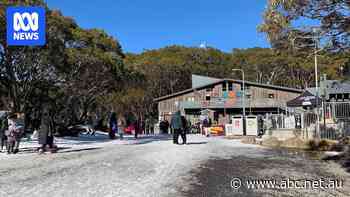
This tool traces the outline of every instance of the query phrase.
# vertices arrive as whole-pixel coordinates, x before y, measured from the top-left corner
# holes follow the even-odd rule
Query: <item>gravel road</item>
[[[254,145],[243,144],[236,140],[228,140],[218,137],[208,138],[196,135],[190,135],[188,145],[173,145],[169,136],[147,138],[141,139],[132,143],[104,142],[97,145],[92,144],[71,150],[67,149],[54,154],[39,155],[31,153],[19,155],[0,156],[0,196],[13,197],[45,197],[49,196],[56,197],[135,197],[158,197],[205,196],[211,197],[218,196],[330,196],[346,196],[350,193],[349,176],[337,164],[321,162],[306,155],[291,151],[286,152],[273,150]],[[333,190],[278,190],[274,189],[252,190],[245,188],[243,184],[237,191],[230,186],[231,181],[235,176],[244,179],[248,177],[263,178],[282,178],[291,177],[300,179],[307,178],[333,177],[344,180],[344,188]]]

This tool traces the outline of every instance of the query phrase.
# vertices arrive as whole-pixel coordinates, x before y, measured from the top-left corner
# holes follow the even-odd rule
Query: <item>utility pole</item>
[[[319,49],[319,45],[320,41],[321,33],[318,32],[318,28],[314,27],[312,29],[312,36],[308,36],[304,37],[302,36],[298,37],[298,36],[293,39],[293,47],[295,43],[294,43],[297,38],[308,39],[312,39],[314,43],[314,53],[313,51],[314,58],[314,62],[315,82],[315,94],[316,113],[315,134],[315,136],[318,140],[320,137],[320,126],[319,121],[320,116],[319,111],[319,92],[318,73],[318,53],[324,49]]]
[[[313,29],[314,37],[315,48],[314,49],[314,57],[315,75],[315,81],[316,99],[316,128],[315,135],[316,133],[316,138],[320,138],[320,131],[319,116],[320,118],[319,111],[319,106],[318,102],[319,94],[318,74],[318,52],[319,38],[316,34],[316,29]]]

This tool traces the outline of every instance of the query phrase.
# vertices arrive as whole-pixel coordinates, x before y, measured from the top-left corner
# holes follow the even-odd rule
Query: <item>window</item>
[[[206,101],[210,101],[210,95],[206,95],[205,99]]]
[[[223,92],[227,91],[227,85],[225,81],[222,85],[222,90]]]
[[[268,98],[273,99],[274,99],[275,95],[273,94],[268,94]]]
[[[250,90],[250,86],[247,86],[245,83],[245,88],[244,86],[245,90]],[[241,91],[243,91],[243,85],[241,85],[240,89],[241,87]]]
[[[336,97],[337,100],[342,100],[343,98],[343,94],[337,94]]]
[[[228,82],[228,91],[232,91],[233,89],[233,83],[232,82]]]

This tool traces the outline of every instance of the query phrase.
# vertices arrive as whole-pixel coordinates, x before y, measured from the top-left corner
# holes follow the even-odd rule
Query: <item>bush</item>
[[[340,143],[343,145],[350,145],[350,136],[348,136],[343,138],[340,140]]]
[[[338,143],[335,141],[322,139],[322,140],[319,141],[315,140],[310,140],[309,143],[309,149],[315,151],[324,151],[339,150]]]
[[[313,150],[318,150],[318,143],[314,140],[310,140],[309,143],[309,149],[315,151]]]
[[[318,144],[318,150],[322,151],[326,151],[330,150],[331,144],[329,141],[325,140],[321,140]]]

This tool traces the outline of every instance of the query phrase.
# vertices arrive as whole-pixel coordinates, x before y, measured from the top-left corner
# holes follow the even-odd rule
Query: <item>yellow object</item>
[[[221,127],[212,127],[210,128],[211,134],[218,134],[216,135],[223,134],[224,133],[224,129]]]

